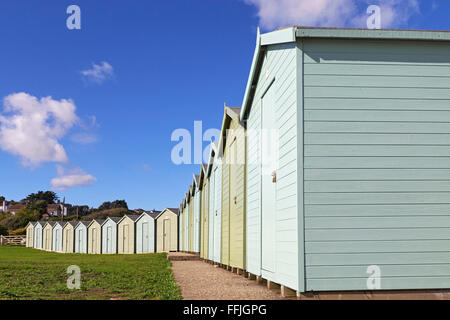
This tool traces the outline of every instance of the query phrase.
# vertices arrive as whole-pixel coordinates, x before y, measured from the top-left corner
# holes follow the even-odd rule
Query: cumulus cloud
[[[5,151],[11,153],[20,157],[24,166],[34,167],[44,162],[68,162],[68,158],[64,148],[59,141],[73,126],[77,122],[78,118],[75,112],[76,107],[73,101],[64,99],[60,100],[55,100],[50,97],[45,97],[40,99],[23,92],[9,95],[4,100],[4,115],[0,114],[0,148]]]
[[[372,4],[380,5],[381,10],[382,28],[388,28],[400,26],[408,22],[412,15],[420,12],[418,0],[381,0],[377,1],[369,0],[264,0],[244,0],[244,2],[257,8],[260,21],[261,27],[265,29],[273,29],[279,27],[290,25],[316,26],[325,27],[354,27],[367,28],[366,21],[368,16],[365,9]]]
[[[91,69],[89,69],[81,71],[81,74],[88,80],[95,83],[100,84],[107,80],[112,78],[114,74],[114,70],[112,66],[107,62],[104,61],[99,64],[97,64],[93,63]]]
[[[57,166],[58,177],[51,179],[51,185],[54,190],[63,190],[79,186],[89,186],[98,179],[89,174],[87,174],[79,168],[73,168],[68,170],[61,166]]]
[[[51,97],[44,97],[39,99],[26,93],[22,92],[9,95],[4,100],[4,109],[0,116],[0,149],[19,157],[24,166],[34,168],[45,162],[57,162],[58,176],[51,180],[51,184],[56,190],[65,189],[76,186],[89,185],[96,181],[95,177],[85,173],[79,168],[68,170],[64,169],[62,165],[71,166],[70,161],[60,141],[75,124],[80,124],[79,118],[76,114],[76,107],[73,101],[67,99],[55,100]],[[88,141],[89,137],[80,137],[80,140]]]

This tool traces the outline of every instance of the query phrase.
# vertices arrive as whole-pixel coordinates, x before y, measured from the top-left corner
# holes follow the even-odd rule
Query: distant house
[[[47,207],[47,214],[51,217],[57,217],[63,215],[63,216],[67,216],[67,207],[60,203],[56,203],[58,204],[49,204]]]
[[[8,210],[10,206],[8,202],[7,201],[3,201],[0,206],[0,213],[6,213]]]

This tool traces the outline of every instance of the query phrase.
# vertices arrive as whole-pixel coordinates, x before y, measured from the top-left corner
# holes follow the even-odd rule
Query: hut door
[[[164,243],[163,251],[167,252],[170,251],[170,221],[169,219],[165,219],[164,221],[163,228],[163,245]]]
[[[106,241],[107,241],[106,247],[107,253],[112,253],[112,229],[109,225],[107,228],[107,237]]]
[[[60,245],[59,247],[60,237],[59,230],[56,230],[55,235],[55,251],[60,251]]]
[[[69,252],[68,247],[69,249],[69,230],[65,230],[65,238],[64,236],[65,242],[65,248],[64,252]]]
[[[236,148],[237,142],[235,138],[229,148],[230,153],[229,158],[229,204],[229,226],[228,230],[229,234],[228,253],[229,264],[236,264],[236,254],[235,256],[236,246],[240,244],[236,236],[237,234],[236,229],[240,228],[237,216],[238,214],[237,207],[238,201],[238,197],[236,185],[237,179],[237,165]]]
[[[92,238],[91,242],[92,244],[91,249],[91,253],[96,253],[96,229],[94,228],[92,228],[92,232],[91,237]]]
[[[78,231],[78,253],[82,253],[82,234],[83,234],[81,229],[79,230]]]
[[[149,247],[148,243],[149,239],[149,227],[147,222],[146,222],[142,224],[142,252],[147,253],[145,252],[149,252]]]
[[[275,256],[276,218],[275,214],[276,210],[276,179],[277,141],[277,134],[275,121],[276,117],[275,110],[274,89],[273,84],[267,91],[262,100],[262,121],[261,144],[261,156],[262,170],[261,177],[262,181],[261,185],[262,193],[262,269],[271,272],[275,272]]]
[[[128,253],[129,249],[129,245],[128,241],[129,237],[129,227],[128,225],[124,225],[123,238],[123,249],[124,253]]]

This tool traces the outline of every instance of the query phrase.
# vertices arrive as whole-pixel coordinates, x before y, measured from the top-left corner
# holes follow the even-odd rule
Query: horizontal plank
[[[351,87],[328,87],[324,88],[319,86],[314,87],[304,87],[304,96],[307,98],[321,97],[344,98],[378,98],[382,97],[384,98],[407,99],[446,99],[450,100],[450,93],[448,89],[420,88],[396,88],[388,87],[384,88],[362,87],[355,88]]]
[[[429,41],[399,40],[363,39],[328,39],[313,38],[304,40],[304,49],[307,54],[328,52],[349,53],[377,53],[404,54],[427,55],[433,56],[433,54],[448,55],[450,47],[449,42]]]
[[[410,229],[395,228],[391,229],[309,229],[305,231],[305,241],[354,241],[381,240],[450,240],[450,228],[412,228]]]
[[[391,228],[395,229],[404,228],[450,228],[450,214],[447,216],[414,216],[408,217],[408,216],[378,217],[305,217],[305,227],[307,230],[312,229],[366,229]]]
[[[381,290],[402,290],[425,289],[446,289],[450,287],[450,276],[437,276],[435,277],[386,277],[381,279]],[[306,287],[306,291],[352,291],[367,290],[367,277],[365,278],[347,278],[325,279],[315,279],[307,280]]]
[[[316,98],[305,98],[304,102],[305,110],[314,110],[318,109],[335,110],[409,110],[424,111],[436,110],[450,111],[450,105],[447,100],[436,100],[414,99],[387,99],[383,97],[369,99],[365,98],[356,99],[354,98],[322,98],[318,97]]]
[[[433,252],[411,253],[370,253],[348,254],[305,254],[306,262],[306,266],[341,266],[362,265],[366,266],[375,265],[382,265],[417,264],[421,265],[426,264],[450,264],[450,254],[449,250],[444,252]]]
[[[305,145],[304,154],[307,157],[450,157],[450,146],[436,146],[412,145],[408,146],[402,145],[393,146],[375,145]]]
[[[374,122],[360,121],[362,122],[354,121],[345,122],[325,121],[307,121],[304,125],[304,131],[307,133],[382,133],[391,133],[396,134],[400,133],[411,134],[419,134],[423,133],[428,134],[450,134],[450,123],[411,122]]]
[[[352,121],[361,122],[418,122],[422,123],[427,122],[450,122],[450,111],[445,111],[441,110],[437,111],[404,111],[376,110],[305,110],[304,116],[305,118],[305,122],[312,121],[321,121],[336,122],[341,121],[348,122]]]
[[[450,192],[450,181],[305,181],[304,186],[306,192],[331,192],[335,193],[368,192]]]
[[[399,180],[450,180],[450,169],[403,169],[405,168],[397,169],[312,169],[306,168],[304,171],[304,177],[305,181],[335,181],[333,180],[342,181],[357,181],[368,180],[372,181]],[[306,149],[311,146],[305,146]]]
[[[435,265],[379,265],[381,278],[390,277],[425,277],[450,276],[450,264],[437,264]],[[306,275],[309,280],[314,279],[354,278],[368,278],[373,272],[367,273],[367,271],[369,266],[315,266],[306,268]]]
[[[372,217],[387,216],[436,216],[440,215],[444,216],[448,216],[450,211],[450,204],[372,204],[350,205],[323,204],[321,205],[305,205],[305,217],[331,217],[335,216],[344,217],[357,217],[368,216]]]
[[[375,53],[371,52],[309,52],[304,55],[304,63],[307,64],[348,64],[393,65],[406,65],[414,67],[418,65],[434,66],[438,65],[444,67],[450,66],[450,58],[449,54],[432,54],[428,55],[405,53],[393,53],[387,50]]]
[[[391,76],[355,75],[357,76],[347,75],[305,75],[304,82],[306,87],[312,86],[335,87],[333,86],[342,87],[385,87],[408,88],[450,88],[450,76],[432,77]]]
[[[398,65],[390,64],[380,65],[357,63],[359,64],[326,63],[328,64],[314,63],[304,64],[304,71],[305,75],[323,74],[330,75],[361,75],[365,76],[369,75],[376,76],[438,76],[445,77],[449,75],[450,66],[428,65]]]
[[[317,253],[321,254],[336,253],[375,253],[396,252],[400,253],[413,252],[437,252],[450,251],[450,240],[398,240],[394,241],[374,240],[368,241],[328,241],[306,242],[305,245],[305,252],[311,254]]]
[[[354,144],[359,145],[441,145],[450,146],[450,135],[446,134],[348,134],[338,133],[334,134],[330,133],[304,133],[304,141],[305,145],[321,145],[325,144],[334,145],[350,145]]]
[[[305,157],[304,162],[304,168],[335,168],[339,169],[354,168],[414,168],[420,169],[422,168],[439,169],[439,168],[446,169],[450,168],[450,157]]]

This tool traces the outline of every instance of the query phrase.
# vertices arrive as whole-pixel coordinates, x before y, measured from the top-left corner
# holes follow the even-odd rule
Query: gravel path
[[[249,280],[243,276],[234,274],[219,267],[200,261],[172,261],[172,268],[174,273],[175,279],[181,290],[181,294],[185,300],[279,300],[283,299],[278,290],[269,290],[265,285],[259,284],[255,281]]]

